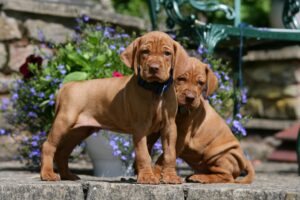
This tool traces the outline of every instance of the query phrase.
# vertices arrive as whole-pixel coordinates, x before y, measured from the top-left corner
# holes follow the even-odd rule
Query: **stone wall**
[[[244,58],[245,63],[244,66],[244,74],[246,85],[249,89],[249,101],[247,107],[247,112],[253,115],[253,117],[276,119],[292,119],[290,120],[300,119],[300,46],[290,46],[278,50],[256,51],[249,52]]]
[[[125,16],[115,13],[108,0],[101,0],[93,6],[92,1],[72,0],[65,1],[61,1],[27,0],[0,0],[0,93],[2,96],[8,94],[8,86],[14,77],[18,75],[19,68],[27,56],[38,50],[38,47],[41,47],[41,42],[63,43],[74,36],[74,31],[73,29],[76,25],[75,18],[82,14],[90,16],[92,22],[106,22],[118,25],[128,29],[140,30],[145,28],[145,24],[143,20],[129,16]],[[41,48],[47,53],[51,54],[48,48]]]

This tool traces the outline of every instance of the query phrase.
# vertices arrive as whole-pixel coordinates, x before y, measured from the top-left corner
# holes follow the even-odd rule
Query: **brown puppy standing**
[[[175,85],[179,109],[176,117],[177,131],[178,134],[177,139],[176,150],[177,156],[181,158],[191,166],[197,173],[187,178],[188,181],[204,183],[252,183],[255,173],[251,163],[245,157],[238,141],[225,122],[213,108],[209,105],[208,101],[203,98],[202,93],[206,85],[207,88],[206,95],[210,95],[217,89],[217,79],[213,72],[209,69],[207,65],[194,58],[189,58],[189,64],[182,70],[175,74]],[[154,169],[156,175],[160,177],[161,169],[161,165],[162,157],[160,157]],[[150,149],[160,135],[155,135],[148,136],[149,141],[148,143]],[[244,169],[248,172],[247,176],[241,180],[235,180]]]
[[[150,32],[132,42],[122,54],[121,58],[128,67],[134,68],[134,75],[117,78],[98,79],[86,81],[69,83],[63,86],[60,90],[57,97],[56,114],[50,133],[42,148],[42,153],[41,180],[56,181],[60,179],[69,180],[75,180],[80,178],[71,173],[68,167],[68,158],[74,147],[96,130],[102,128],[132,134],[135,148],[138,173],[137,182],[147,184],[157,184],[160,182],[158,178],[154,176],[151,165],[151,158],[147,149],[147,135],[152,132],[160,131],[162,134],[163,148],[164,154],[163,160],[162,183],[181,183],[180,178],[176,175],[175,166],[175,157],[176,129],[175,118],[177,110],[177,102],[170,75],[179,65],[183,65],[183,61],[187,60],[187,55],[181,46],[167,35],[161,32]],[[54,173],[53,166],[53,160],[57,165],[60,177]],[[145,85],[150,85],[150,88],[145,89]]]

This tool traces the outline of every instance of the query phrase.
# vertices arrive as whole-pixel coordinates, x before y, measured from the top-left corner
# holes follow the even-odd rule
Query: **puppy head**
[[[175,87],[179,106],[187,106],[190,109],[194,109],[199,107],[201,103],[201,95],[206,87],[206,95],[208,96],[212,94],[217,88],[218,81],[217,78],[207,64],[202,63],[202,62],[195,58],[188,58],[188,64],[187,69],[181,74],[177,74],[175,81]]]
[[[134,69],[135,75],[137,75],[139,70],[141,78],[148,82],[158,82],[162,83],[169,79],[170,73],[171,68],[174,68],[175,71],[178,66],[184,66],[184,64],[187,60],[188,56],[184,49],[175,41],[171,37],[166,34],[162,32],[154,31],[155,32],[150,32],[138,38],[131,43],[125,50],[121,55],[122,61],[129,67]]]

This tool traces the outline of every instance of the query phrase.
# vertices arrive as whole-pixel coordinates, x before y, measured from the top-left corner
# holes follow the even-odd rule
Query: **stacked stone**
[[[300,119],[300,46],[290,46],[278,50],[256,51],[249,52],[244,58],[245,63],[244,74],[249,91],[249,95],[250,97],[246,109],[254,118],[285,119],[295,120]]]

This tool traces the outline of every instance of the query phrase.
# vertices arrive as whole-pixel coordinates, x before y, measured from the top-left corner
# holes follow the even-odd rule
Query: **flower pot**
[[[103,134],[104,130],[100,130],[97,134],[93,134],[88,138],[86,140],[87,148],[87,152],[90,157],[91,158],[94,170],[94,174],[95,176],[106,177],[111,177],[122,176],[126,175],[126,168],[119,157],[113,155],[113,148],[110,146],[109,141]]]

